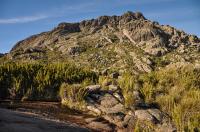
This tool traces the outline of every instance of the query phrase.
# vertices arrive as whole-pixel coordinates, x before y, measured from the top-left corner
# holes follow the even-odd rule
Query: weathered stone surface
[[[119,86],[115,85],[109,85],[109,90],[111,91],[115,91],[119,90]]]
[[[132,130],[135,123],[137,119],[141,121],[147,121],[157,126],[156,129],[161,130],[165,128],[169,130],[173,130],[172,129],[170,122],[165,122],[169,120],[167,116],[164,116],[164,113],[159,110],[160,109],[150,107],[149,105],[145,103],[140,92],[136,90],[130,93],[133,95],[134,101],[135,99],[133,106],[136,107],[132,110],[130,106],[127,110],[125,107],[124,100],[123,94],[122,96],[120,89],[119,91],[118,85],[111,85],[108,87],[116,87],[114,89],[112,88],[112,93],[110,93],[111,89],[105,90],[101,90],[98,85],[87,86],[89,87],[93,87],[90,89],[95,89],[94,91],[96,91],[96,87],[97,87],[98,92],[89,92],[86,98],[85,99],[87,105],[86,109],[97,115],[102,117],[109,122],[115,125],[121,130]],[[162,122],[169,124],[169,125],[162,124],[164,123]]]
[[[155,118],[146,110],[136,110],[135,112],[135,116],[140,120],[146,121],[155,122]]]
[[[60,30],[66,33],[80,32],[78,31],[80,31],[79,24],[80,23],[68,23],[62,22],[64,23],[60,23],[56,29],[54,29],[59,31]]]
[[[142,97],[141,93],[138,91],[133,91],[133,97],[135,101],[136,105],[138,103],[144,103],[144,99]]]
[[[108,108],[110,108],[118,104],[119,103],[117,99],[115,98],[110,94],[105,94],[101,99],[101,103],[100,101],[101,105],[102,106]]]
[[[98,92],[101,88],[101,86],[99,85],[89,85],[91,86],[87,86],[86,88],[90,94],[91,91],[92,92]]]
[[[109,114],[115,113],[122,112],[125,110],[123,105],[121,104],[117,104],[112,107],[108,108],[101,106],[99,107],[104,113]]]
[[[69,47],[67,52],[69,53],[67,54],[74,55],[78,55],[82,52],[86,50],[82,47],[78,45],[74,45],[76,46]]]
[[[105,131],[112,132],[113,130],[112,126],[109,125],[109,124],[101,122],[93,121],[89,123],[88,124],[89,127],[99,131]]]
[[[163,123],[163,124],[159,126],[156,130],[156,132],[177,132],[177,130],[175,126],[170,123]]]
[[[82,66],[86,66],[90,68],[99,70],[104,69],[116,68],[125,71],[130,68],[133,73],[138,74],[142,72],[150,72],[158,66],[154,62],[159,58],[165,57],[169,52],[169,56],[176,55],[181,52],[180,57],[186,61],[192,61],[200,59],[198,52],[192,53],[195,51],[199,51],[199,47],[193,45],[200,45],[200,39],[196,36],[187,34],[183,31],[178,30],[168,25],[159,25],[158,23],[148,20],[140,13],[127,12],[120,16],[102,16],[96,19],[87,20],[77,23],[60,23],[57,27],[50,31],[35,35],[19,42],[15,45],[11,51],[11,58],[15,60],[43,60],[56,61],[60,59],[63,60],[77,63]],[[27,51],[28,56],[23,55],[26,49],[34,49],[36,48],[46,51],[44,52],[35,52],[37,53],[41,53],[40,56],[31,56],[34,51]],[[168,58],[169,63],[177,61],[173,56]],[[130,53],[131,52],[135,52],[135,59]],[[185,59],[185,56],[189,57],[194,59]],[[184,49],[182,45],[185,45]]]
[[[112,114],[104,115],[103,117],[110,122],[118,126],[119,127],[123,127],[124,126],[123,121],[125,117],[125,114],[121,113],[114,113],[116,114]]]
[[[101,115],[102,112],[97,108],[93,105],[88,105],[87,108],[89,110],[97,114],[97,115]]]
[[[148,112],[152,115],[160,122],[162,122],[163,114],[160,110],[156,109],[148,109]]]
[[[24,53],[28,53],[39,52],[45,52],[41,49],[37,48],[28,48],[24,50]]]
[[[118,92],[114,92],[116,93],[113,93],[113,95],[119,102],[124,103],[124,98],[122,94],[123,93]]]

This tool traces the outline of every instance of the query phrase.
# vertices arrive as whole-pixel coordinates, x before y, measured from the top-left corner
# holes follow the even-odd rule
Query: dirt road
[[[0,132],[42,132],[46,131],[51,132],[88,132],[89,130],[85,128],[82,128],[76,125],[71,123],[67,123],[61,122],[54,120],[46,119],[32,113],[15,111],[0,108]]]

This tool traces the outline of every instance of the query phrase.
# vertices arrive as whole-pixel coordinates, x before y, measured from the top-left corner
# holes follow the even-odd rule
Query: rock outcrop
[[[17,60],[30,60],[31,55],[34,61],[48,59],[54,61],[59,61],[54,57],[62,56],[62,61],[73,61],[78,64],[87,66],[91,68],[100,70],[108,67],[111,68],[118,68],[119,70],[130,69],[134,73],[149,72],[153,70],[161,63],[156,60],[163,60],[168,63],[163,63],[162,66],[179,61],[191,61],[200,59],[199,56],[200,52],[200,39],[196,36],[187,34],[184,32],[167,25],[159,25],[159,23],[148,20],[140,13],[127,12],[120,16],[102,16],[96,19],[86,20],[76,23],[60,23],[57,27],[50,31],[35,35],[19,42],[14,46],[9,54],[10,58]],[[194,59],[186,59],[189,57]],[[168,57],[170,56],[176,56],[174,57]]]
[[[170,118],[163,112],[158,109],[158,108],[150,106],[144,102],[144,101],[140,95],[140,91],[136,91],[132,94],[134,94],[135,100],[133,106],[135,107],[127,108],[125,105],[124,98],[122,94],[119,86],[111,84],[111,85],[107,86],[110,88],[108,90],[104,90],[100,85],[91,85],[86,87],[87,95],[85,98],[85,102],[86,102],[83,107],[82,110],[84,109],[90,113],[99,117],[102,117],[103,119],[109,121],[105,124],[104,124],[97,122],[89,121],[91,126],[95,126],[99,128],[100,130],[103,127],[108,128],[105,130],[110,130],[112,129],[108,126],[112,124],[116,129],[125,130],[132,130],[131,126],[134,126],[136,120],[143,122],[142,121],[148,122],[156,126],[156,131],[158,130],[162,130],[166,129],[170,132],[171,131],[172,132],[176,130],[176,129],[170,121]],[[68,98],[63,98],[62,100],[63,104]]]

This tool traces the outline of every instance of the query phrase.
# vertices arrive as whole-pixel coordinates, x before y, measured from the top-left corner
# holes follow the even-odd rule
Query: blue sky
[[[75,22],[80,21],[86,19],[95,18],[102,15],[120,15],[127,11],[139,11],[143,13],[145,17],[151,20],[157,21],[161,24],[170,25],[183,30],[190,34],[194,34],[200,37],[200,0],[0,0],[0,53],[10,52],[9,51],[15,43],[31,35],[50,30],[52,29],[61,22]]]

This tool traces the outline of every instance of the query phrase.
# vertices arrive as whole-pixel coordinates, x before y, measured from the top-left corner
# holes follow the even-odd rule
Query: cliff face
[[[127,12],[121,16],[102,16],[96,19],[87,20],[77,23],[60,23],[57,27],[50,31],[35,35],[34,35],[19,42],[13,47],[10,53],[10,58],[13,60],[44,60],[53,61],[58,60],[72,61],[83,65],[90,66],[95,69],[99,69],[107,67],[111,68],[115,67],[121,69],[127,68],[137,72],[148,72],[161,65],[165,66],[171,63],[182,62],[199,63],[195,61],[199,59],[200,43],[200,39],[194,35],[190,35],[184,32],[167,25],[159,25],[159,23],[148,20],[140,13]]]

